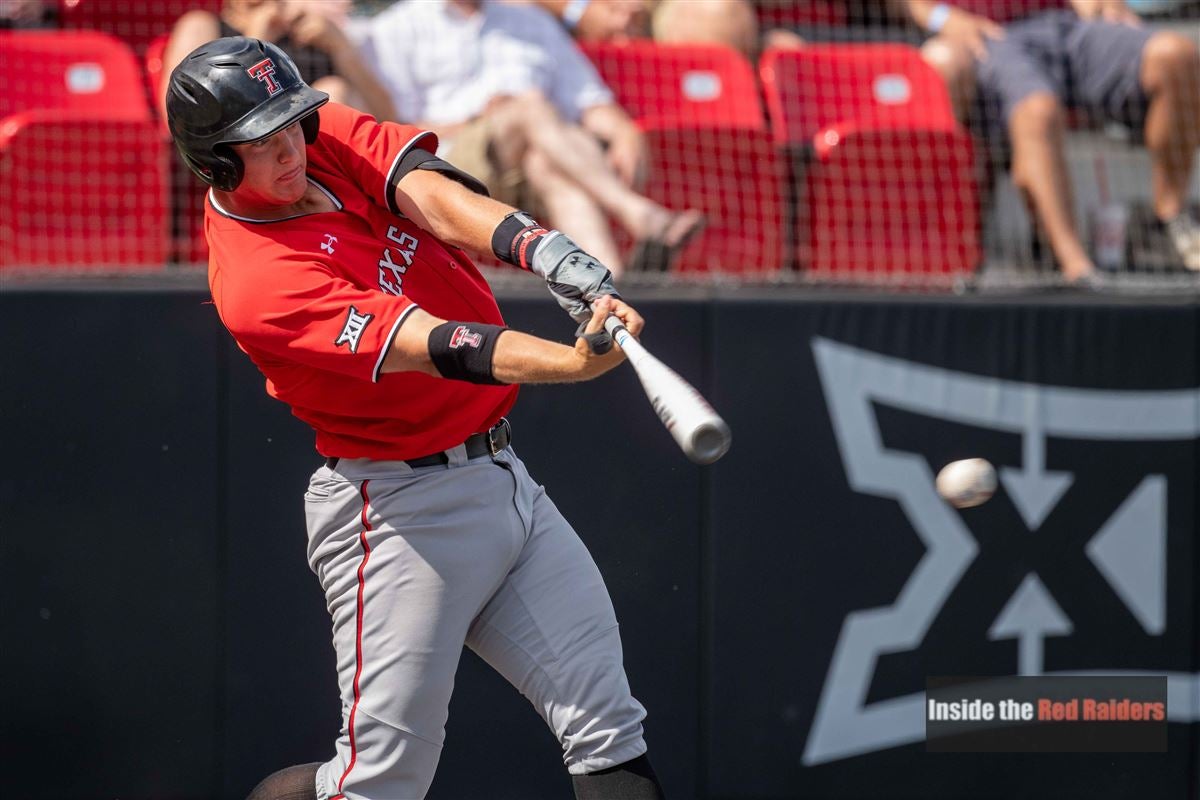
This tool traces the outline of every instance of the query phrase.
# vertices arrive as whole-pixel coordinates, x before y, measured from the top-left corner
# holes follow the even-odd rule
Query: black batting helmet
[[[276,45],[245,37],[226,37],[204,44],[188,55],[171,73],[167,94],[167,117],[172,138],[187,164],[203,181],[223,191],[233,191],[243,179],[244,165],[228,145],[262,140],[298,121],[309,144],[315,141],[320,123],[315,111],[329,99],[327,95],[308,86],[300,76],[294,62]]]

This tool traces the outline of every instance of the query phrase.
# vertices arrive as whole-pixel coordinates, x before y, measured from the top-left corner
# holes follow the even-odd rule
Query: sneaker
[[[1163,229],[1183,264],[1188,270],[1200,272],[1200,225],[1186,212],[1182,212],[1172,219],[1161,223]]]

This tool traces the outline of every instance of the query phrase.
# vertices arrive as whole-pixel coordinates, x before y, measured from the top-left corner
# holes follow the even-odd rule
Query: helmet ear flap
[[[300,123],[305,140],[307,144],[311,144],[315,143],[319,130],[319,111],[314,112],[302,118]]]
[[[222,191],[234,191],[241,182],[244,176],[244,166],[242,161],[227,145],[218,145],[213,148],[214,168],[213,186]]]
[[[201,160],[181,148],[179,150],[180,154],[189,168],[204,182],[221,191],[234,191],[241,182],[244,175],[244,167],[240,159],[226,147],[220,146],[212,152],[211,157]]]

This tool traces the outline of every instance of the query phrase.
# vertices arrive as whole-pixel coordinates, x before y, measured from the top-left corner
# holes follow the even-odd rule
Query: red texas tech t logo
[[[464,346],[468,346],[474,349],[478,349],[482,342],[482,337],[480,333],[474,332],[464,325],[458,325],[453,332],[449,341],[449,347],[453,349],[458,349]]]
[[[268,92],[268,96],[272,96],[277,93],[283,88],[274,78],[275,66],[272,59],[266,58],[261,61],[253,65],[246,70],[249,75],[259,81],[264,83]]]

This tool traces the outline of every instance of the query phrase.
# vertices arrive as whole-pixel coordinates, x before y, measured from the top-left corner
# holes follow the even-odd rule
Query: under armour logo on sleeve
[[[354,306],[349,306],[345,324],[341,332],[334,342],[335,347],[339,347],[344,344],[348,344],[351,353],[356,353],[358,348],[361,336],[366,327],[373,318],[372,314],[360,314]]]

